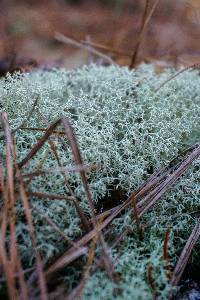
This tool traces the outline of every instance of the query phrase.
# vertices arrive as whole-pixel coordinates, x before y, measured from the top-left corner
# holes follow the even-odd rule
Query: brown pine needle
[[[191,69],[199,69],[200,67],[200,63],[196,63],[191,65],[190,65],[177,72],[177,73],[170,77],[165,81],[157,88],[155,92],[157,92],[167,84],[171,81],[177,77],[181,74]]]
[[[143,239],[143,235],[142,228],[140,222],[140,220],[137,208],[136,202],[136,198],[133,196],[132,206],[133,206],[134,215],[137,227],[138,235],[141,241]]]
[[[153,299],[156,299],[156,286],[153,276],[153,265],[148,265],[147,270],[147,280],[151,288]]]
[[[155,10],[159,2],[159,0],[155,0],[155,1],[148,15],[149,0],[146,0],[145,8],[143,16],[140,30],[139,37],[137,41],[135,49],[132,56],[131,62],[129,68],[131,69],[135,67],[138,54],[141,43],[144,37],[145,32],[148,25]]]
[[[131,53],[129,52],[125,52],[122,50],[118,50],[114,48],[104,45],[96,43],[89,41],[82,41],[83,44],[91,46],[105,51],[110,52],[117,55],[122,56],[124,56],[131,57]]]
[[[23,130],[34,131],[45,132],[47,128],[41,128],[27,127],[21,126],[20,129]],[[66,133],[63,131],[54,130],[52,133],[52,134],[63,135]]]
[[[164,268],[165,269],[167,278],[170,279],[171,277],[170,267],[169,262],[169,247],[170,231],[170,226],[168,225],[165,233],[163,247],[163,257],[165,265]]]
[[[135,196],[136,200],[142,199],[140,200],[137,205],[139,216],[140,217],[146,212],[153,207],[164,193],[170,188],[191,165],[200,155],[200,144],[195,144],[189,149],[184,153],[185,157],[181,157],[181,162],[172,161],[168,170],[165,169],[155,172],[140,189],[132,194],[125,203],[109,211],[107,218],[96,228],[92,230],[86,234],[77,242],[77,246],[83,246],[93,239],[96,233],[108,226],[113,220],[117,216],[129,206],[130,206]],[[48,272],[51,273],[59,269],[61,265],[65,266],[65,257],[74,249],[69,249],[59,258],[63,263],[63,265],[60,263],[59,265],[53,264]]]
[[[78,41],[68,37],[60,33],[56,32],[55,35],[55,39],[63,43],[71,45],[75,47],[77,47],[85,50],[99,57],[103,58],[103,59],[111,64],[115,64],[116,65],[112,59],[108,56],[104,54],[90,46],[85,45],[82,43]]]
[[[177,263],[170,283],[171,283],[172,286],[176,286],[179,282],[187,264],[188,260],[195,245],[200,235],[200,219],[199,219],[191,234],[184,247]]]

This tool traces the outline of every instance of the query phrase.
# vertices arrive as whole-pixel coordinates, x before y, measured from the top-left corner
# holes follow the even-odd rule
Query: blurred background
[[[0,68],[1,74],[7,66],[17,67],[26,67],[40,66],[63,66],[67,68],[77,67],[96,59],[105,60],[103,56],[89,53],[85,48],[89,44],[100,53],[110,57],[120,65],[130,65],[132,55],[137,44],[146,5],[146,0],[39,0],[0,0]],[[141,41],[137,56],[137,64],[143,61],[154,62],[160,67],[170,64],[176,65],[181,64],[187,65],[200,61],[200,0],[160,0],[153,13]],[[58,32],[82,44],[72,44],[71,40],[61,42]],[[148,0],[148,10],[150,11],[156,0]],[[57,32],[57,40],[55,37]]]

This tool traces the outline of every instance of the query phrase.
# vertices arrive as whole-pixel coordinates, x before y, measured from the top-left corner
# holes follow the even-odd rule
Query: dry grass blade
[[[5,132],[6,142],[6,180],[7,194],[8,216],[10,231],[10,251],[11,263],[15,269],[17,260],[16,259],[16,253],[14,245],[12,246],[13,242],[14,244],[16,243],[15,228],[15,220],[14,205],[15,201],[14,188],[14,180],[13,159],[13,146],[11,134],[11,131],[8,124],[7,114],[3,112],[1,115],[2,123]]]
[[[76,165],[84,165],[82,159],[78,146],[77,142],[73,129],[68,120],[67,120],[63,118],[62,121],[66,135],[68,139],[73,155],[76,163]],[[88,184],[86,175],[84,170],[79,170],[80,174],[88,201],[92,215],[93,221],[95,227],[96,222],[95,221],[95,210]]]
[[[79,204],[79,202],[74,192],[69,183],[66,175],[63,169],[62,164],[62,163],[57,152],[55,144],[51,141],[50,142],[50,146],[53,153],[56,158],[58,164],[61,169],[60,172],[63,177],[65,185],[65,191],[67,195],[69,190],[69,192],[72,200],[75,206],[77,212],[82,223],[82,224],[86,231],[88,231],[90,230],[90,226],[86,216],[85,216],[84,212]],[[80,172],[81,170],[82,169],[77,170]],[[83,165],[80,166],[84,167]],[[68,191],[66,190],[68,189]],[[66,188],[67,186],[67,189]]]
[[[27,196],[22,178],[17,164],[16,165],[16,178],[18,179],[19,183],[19,191],[23,205],[25,214],[29,228],[29,232],[31,237],[33,248],[35,252],[36,258],[36,265],[38,276],[38,283],[40,288],[41,294],[41,299],[44,300],[48,300],[46,282],[45,277],[43,271],[42,263],[40,255],[37,249],[37,243],[35,235],[34,230],[32,219],[32,217],[28,201],[28,197]]]
[[[36,144],[22,161],[18,163],[18,167],[19,169],[23,167],[38,151],[41,148],[52,133],[56,127],[60,124],[61,120],[62,119],[58,119],[48,127],[46,131],[42,137]]]
[[[173,167],[173,171],[172,172],[170,168],[170,171],[166,177],[154,190],[150,192],[148,196],[142,204],[142,206],[140,202],[140,206],[139,212],[140,210],[140,215],[143,215],[148,209],[152,207],[161,196],[166,192],[168,188],[172,186],[180,177],[190,166],[193,162],[195,160],[200,156],[200,144],[196,144],[196,146],[193,150],[191,154],[190,154],[179,163]]]
[[[141,199],[137,204],[137,208],[140,216],[142,216],[148,209],[152,207],[162,194],[184,173],[194,160],[198,158],[200,154],[200,144],[195,144],[181,154],[182,158],[181,163],[179,161],[177,164],[177,159],[174,159],[169,165],[169,167],[156,171],[142,186],[127,199],[124,204],[115,207],[108,211],[108,217],[105,221],[105,223],[109,222],[126,208],[131,204],[134,199],[137,201]],[[148,192],[148,195],[145,199],[144,197]]]
[[[75,166],[61,167],[49,169],[40,169],[37,171],[31,173],[25,174],[23,174],[23,178],[39,176],[39,175],[50,174],[62,172],[71,173],[83,171],[87,171],[86,172],[94,170],[94,166],[84,165],[77,165]]]
[[[179,282],[186,266],[191,253],[200,235],[200,219],[199,219],[190,236],[184,248],[183,249],[175,268],[172,278],[170,283],[171,283],[172,286],[176,286]]]
[[[32,115],[38,103],[39,97],[40,96],[36,97],[35,101],[34,101],[31,109],[27,116],[28,117],[25,117],[21,124],[16,128],[17,129],[12,130],[12,134],[16,133],[20,128],[21,130],[21,127],[26,126],[24,125],[28,122]]]
[[[149,265],[147,268],[147,280],[151,288],[153,300],[156,300],[157,299],[156,292],[156,286],[153,276],[153,265]]]
[[[87,253],[87,247],[79,247],[78,243],[75,250],[74,248],[73,248],[68,251],[67,255],[63,255],[62,258],[63,259],[58,259],[53,265],[49,267],[45,273],[46,276],[52,275],[55,271],[62,268],[78,258],[83,255],[86,255]]]
[[[17,261],[16,262],[16,268],[18,273],[18,277],[17,278],[19,281],[19,287],[20,285],[19,294],[20,294],[19,298],[23,300],[28,300],[29,298],[28,293],[28,289],[25,281],[24,272],[22,266],[20,257],[17,246],[16,241],[16,237],[14,241],[15,242],[14,245],[13,245],[16,252]],[[16,148],[16,141],[13,137],[13,162],[15,166],[16,164],[17,153]],[[13,209],[14,211],[14,208]]]
[[[165,233],[163,247],[163,259],[167,261],[168,261],[169,257],[168,252],[168,246],[170,234],[170,227],[168,224],[167,229]]]
[[[63,122],[63,119],[61,118],[50,125],[49,126],[44,134],[33,147],[29,153],[27,155],[19,164],[18,162],[18,167],[20,168],[26,164],[38,151],[44,144],[57,126],[62,122]],[[64,177],[65,183],[67,186],[67,187],[74,199],[73,201],[80,218],[86,229],[87,230],[89,229],[89,225],[85,216],[82,210],[79,205],[78,201],[77,201],[75,196],[70,186],[64,173],[63,171],[62,173]],[[62,166],[60,162],[59,156],[57,155],[55,145],[51,142],[50,141],[50,146],[58,162],[59,166],[63,167]]]
[[[6,188],[4,184],[4,179],[2,169],[2,165],[1,168],[1,181],[2,195],[4,199],[4,205],[2,209],[1,210],[0,231],[0,264],[5,274],[7,285],[9,298],[12,299],[11,297],[15,297],[15,295],[13,287],[12,275],[10,271],[9,261],[8,261],[5,249],[5,239],[6,231],[8,223],[7,216],[7,207],[6,205],[7,197],[5,189]]]
[[[55,39],[63,43],[71,45],[85,50],[97,56],[102,58],[110,64],[115,64],[113,60],[108,56],[104,54],[90,46],[85,45],[71,38],[67,37],[64,35],[60,33],[56,32],[55,35]]]
[[[187,169],[192,163],[192,162],[200,156],[200,144],[196,144],[189,148],[181,155],[186,157],[184,157],[181,162],[176,163],[177,159],[174,159],[170,164],[169,170],[165,169],[161,172],[158,172],[151,176],[151,180],[147,180],[147,181],[140,190],[132,194],[128,200],[124,204],[127,208],[135,199],[140,200],[137,204],[137,218],[140,217],[154,205],[160,198],[180,177]],[[112,216],[116,213],[120,212],[125,208],[122,206],[115,210],[115,212],[110,216]],[[125,230],[122,238],[130,231]],[[168,236],[167,234],[165,242],[167,241]],[[167,246],[167,242],[164,246],[165,247]],[[168,235],[170,233],[167,231]],[[168,272],[170,277],[170,272]],[[135,220],[137,223],[137,219]]]
[[[125,203],[108,211],[108,215],[106,219],[96,228],[92,230],[86,234],[76,243],[77,247],[83,246],[93,239],[96,234],[96,230],[100,231],[109,225],[113,220],[117,216],[129,206],[130,206],[135,196],[136,200],[142,199],[137,203],[137,207],[139,214],[139,218],[152,207],[160,198],[180,177],[187,169],[191,166],[192,162],[200,156],[200,144],[196,144],[186,151],[185,156],[180,162],[172,167],[172,162],[167,173],[166,169],[168,168],[155,172],[139,190],[133,193]],[[65,257],[74,249],[68,249],[59,259],[61,262],[63,259],[63,265],[64,267]],[[59,269],[59,265],[55,262],[51,267],[48,273],[50,273]],[[148,193],[149,193],[146,198],[142,198]],[[187,153],[190,152],[190,154]]]
[[[197,63],[190,65],[177,72],[177,73],[170,77],[165,81],[157,88],[155,92],[157,92],[167,84],[174,79],[183,73],[191,69],[199,69],[200,67],[200,63]]]
[[[96,228],[92,229],[89,233],[85,234],[80,240],[76,242],[76,249],[85,245],[89,242],[97,235],[97,231],[99,232],[107,226],[113,219],[113,216],[112,218],[108,218],[101,224]],[[65,267],[69,262],[68,261],[72,262],[71,257],[71,252],[72,254],[75,249],[73,248],[71,248],[65,252],[60,258],[47,269],[47,273],[46,274],[50,275],[55,272],[61,268]],[[70,258],[67,257],[69,256]]]
[[[80,247],[76,247],[76,243],[74,242],[67,236],[65,234],[51,219],[44,214],[41,210],[34,206],[32,206],[33,209],[38,212],[41,217],[42,215],[42,218],[46,220],[46,222],[60,234],[69,244],[75,248],[79,249],[80,251]],[[87,253],[87,247],[84,247],[83,252],[84,250],[86,255]]]
[[[75,161],[77,165],[83,165],[82,159],[80,153],[74,132],[69,122],[65,118],[61,118],[56,121],[51,125],[50,125],[45,133],[38,141],[33,147],[24,159],[18,164],[18,169],[24,166],[38,151],[44,144],[56,127],[61,123],[63,124],[64,130],[69,142]],[[104,239],[101,233],[97,228],[98,227],[98,223],[96,219],[94,206],[88,184],[86,175],[84,170],[79,170],[85,191],[92,216],[92,221],[94,228],[96,234],[99,235],[100,240],[104,254],[105,263],[106,269],[110,277],[115,278],[111,275],[114,273],[114,268],[110,260],[107,252],[108,252]],[[67,256],[63,255],[63,261],[64,259],[63,266],[71,260],[72,254],[71,256],[70,252]],[[55,265],[57,269],[57,265],[60,266],[60,259]],[[54,147],[53,143],[51,146]],[[53,270],[53,267],[50,268]],[[73,257],[77,257],[76,255]],[[21,178],[22,181],[22,177]]]
[[[113,220],[117,216],[128,207],[135,213],[134,221],[138,227],[138,231],[141,230],[140,222],[139,218],[156,204],[161,197],[180,177],[200,155],[200,143],[194,145],[179,157],[171,162],[168,167],[161,169],[156,172],[136,191],[126,200],[124,204],[115,207],[108,211],[96,216],[94,205],[86,173],[89,169],[84,164],[75,134],[69,121],[64,118],[59,119],[49,126],[43,135],[32,148],[23,160],[17,164],[16,161],[16,149],[13,141],[6,114],[1,114],[6,140],[6,168],[7,180],[5,181],[1,164],[0,166],[1,188],[4,199],[3,213],[1,213],[0,226],[0,234],[2,241],[0,248],[0,263],[4,271],[8,287],[9,297],[14,300],[19,293],[21,299],[26,300],[31,289],[27,291],[22,268],[17,250],[17,246],[15,234],[15,216],[14,209],[15,197],[20,196],[23,206],[25,215],[28,225],[33,247],[36,257],[36,271],[30,282],[35,284],[36,278],[38,281],[40,296],[42,300],[48,299],[46,283],[46,276],[50,276],[59,270],[83,255],[88,255],[88,261],[85,268],[81,282],[69,296],[80,297],[94,260],[95,248],[99,240],[102,251],[102,258],[106,270],[109,276],[113,281],[117,282],[114,269],[114,265],[109,256],[109,250],[105,242],[102,230],[106,228],[109,233],[110,227],[107,227]],[[69,199],[77,205],[75,196],[68,183],[65,172],[69,170],[79,172],[86,197],[91,212],[91,223],[86,219],[86,225],[90,228],[92,223],[93,229],[88,232],[77,242],[71,241],[50,218],[46,217],[37,207],[33,207],[46,221],[53,228],[69,243],[70,248],[53,263],[44,272],[40,254],[37,250],[37,244],[28,196],[56,200]],[[28,161],[34,157],[47,140],[58,164],[58,171],[62,174],[67,188],[66,195],[55,195],[46,193],[34,192],[27,192],[25,189],[24,178],[36,176],[42,171],[47,172],[44,170],[39,170],[35,173],[21,175],[20,169],[28,163]],[[67,140],[76,166],[72,167],[64,168],[57,152],[56,143],[48,139],[55,130],[61,123],[64,129],[63,131]],[[186,248],[183,260],[178,264],[174,272],[175,280],[180,277],[184,268],[192,248],[196,241],[200,233],[200,225],[198,221],[198,228],[195,229],[189,243]],[[168,244],[170,231],[168,227],[165,236],[163,250],[163,257],[166,262],[168,261]],[[9,260],[4,247],[6,232],[8,225],[10,232],[10,241],[8,249],[11,259]],[[120,240],[130,231],[126,230],[113,242],[113,247],[117,245]],[[18,194],[15,192],[16,182],[19,188]],[[16,291],[16,281],[21,288]],[[90,246],[89,251],[87,243],[93,241]],[[19,274],[16,280],[13,274]],[[59,140],[64,142],[60,136]],[[36,288],[36,295],[38,292],[38,288]],[[82,222],[84,223],[84,214]]]
[[[114,281],[115,281],[114,274],[114,267],[109,257],[107,246],[104,240],[103,234],[98,230],[99,226],[99,224],[96,219],[95,210],[93,202],[91,193],[89,187],[86,174],[85,171],[80,171],[80,174],[82,182],[88,202],[91,211],[92,217],[92,221],[96,234],[99,238],[102,247],[103,253],[103,257],[105,265],[106,270],[110,278]],[[69,121],[64,118],[63,117],[62,123],[70,144],[75,161],[78,164],[83,164],[82,158],[79,149],[75,135],[73,129],[70,124]]]
[[[10,262],[7,258],[6,252],[5,251],[4,246],[1,241],[0,250],[0,264],[3,271],[5,275],[7,288],[8,294],[9,299],[16,299],[17,292],[15,286],[14,277],[13,279],[13,274],[12,270],[13,268]],[[2,235],[0,232],[0,236],[2,242]]]
[[[136,61],[139,48],[140,44],[140,43],[142,39],[141,35],[144,34],[144,30],[145,20],[146,20],[149,6],[149,0],[146,0],[145,2],[145,6],[144,13],[143,13],[141,25],[139,35],[138,42],[137,40],[136,46],[134,52],[132,56],[130,67],[131,69],[135,67],[135,65]]]
[[[7,256],[7,254],[5,248],[5,235],[7,224],[7,216],[4,215],[1,221],[0,236],[1,243],[0,244],[0,265],[2,269],[4,272],[6,280],[8,295],[9,299],[16,299],[16,291],[15,284],[13,276],[13,267],[10,262]]]
[[[4,271],[6,277],[6,281],[8,289],[8,294],[10,299],[16,299],[18,292],[16,285],[18,280],[19,286],[19,293],[21,293],[20,297],[24,300],[28,299],[28,293],[21,264],[21,260],[18,252],[17,245],[15,227],[16,220],[14,204],[15,204],[14,179],[14,173],[13,166],[16,158],[15,154],[15,150],[12,139],[11,135],[11,131],[8,123],[7,114],[3,112],[1,116],[2,123],[5,134],[6,140],[6,187],[4,183],[2,168],[1,169],[1,183],[4,201],[3,217],[1,220],[1,247],[0,252],[1,261]],[[5,242],[5,236],[6,232],[7,224],[9,225],[9,243],[7,248]],[[12,275],[16,272],[20,275],[16,278]],[[6,248],[8,249],[9,255],[6,254]]]
[[[89,172],[92,171],[100,170],[101,166],[97,164],[89,165],[80,165],[64,167],[63,168],[62,163],[58,168],[46,169],[39,169],[33,172],[29,173],[25,173],[21,176],[24,178],[31,178],[46,174],[57,173],[71,173],[83,171]],[[40,165],[39,165],[40,167],[42,166]]]
[[[148,24],[151,19],[152,16],[159,2],[159,0],[155,0],[155,1],[148,15],[149,0],[146,0],[144,13],[143,16],[140,30],[139,37],[137,41],[135,49],[133,54],[132,57],[130,67],[129,65],[130,69],[131,69],[135,67],[138,54],[141,43],[144,37],[144,34]]]
[[[24,276],[24,272],[22,267],[21,262],[20,260],[17,260],[17,270],[18,272],[17,277],[19,280],[20,292],[20,296],[19,298],[23,300],[28,300],[29,298],[28,294],[28,290],[26,284]],[[15,247],[17,250],[17,246],[15,243]],[[17,252],[17,256],[19,257],[19,255]]]
[[[20,129],[24,130],[33,131],[46,132],[46,128],[29,127],[27,127],[21,126]],[[59,135],[63,135],[66,133],[63,131],[54,130],[52,133],[53,134]]]
[[[54,143],[51,139],[49,142],[50,148],[52,152],[55,157],[57,162],[60,169],[61,176],[63,177],[65,185],[64,188],[67,196],[69,191],[70,194],[73,202],[80,219],[84,228],[85,228],[86,232],[90,230],[90,225],[84,212],[79,204],[79,202],[73,190],[70,185],[64,169],[63,170],[63,165],[61,160],[57,151],[56,143]],[[48,125],[49,125],[48,121],[42,113],[38,110],[39,115],[42,120]],[[81,171],[80,167],[84,168],[85,166],[82,164],[78,165],[78,164],[74,167],[79,167],[78,173],[79,172]],[[64,147],[64,145],[63,141],[60,137],[59,140]]]
[[[71,196],[60,195],[54,194],[50,194],[42,192],[27,192],[27,194],[28,196],[40,198],[52,200],[73,200],[73,197]]]
[[[81,298],[81,294],[83,290],[85,284],[90,274],[90,270],[93,262],[94,261],[95,251],[96,246],[98,238],[98,235],[96,235],[93,240],[88,253],[87,262],[86,266],[85,266],[83,275],[81,280],[78,286],[68,295],[66,299],[68,300],[79,299]]]
[[[2,118],[2,122],[5,133],[6,139],[6,179],[7,197],[8,213],[7,217],[8,217],[10,232],[10,244],[9,246],[10,250],[11,266],[12,264],[14,269],[15,269],[17,260],[17,256],[16,249],[13,244],[16,244],[15,227],[15,217],[14,206],[15,202],[14,187],[14,180],[13,159],[13,145],[11,136],[11,132],[8,123],[7,115],[6,113],[2,113],[1,118]]]
[[[13,160],[12,155],[13,157],[13,148],[11,135],[11,131],[8,124],[7,114],[4,112],[1,113],[1,119],[6,139],[6,183],[4,192],[5,208],[4,212],[5,214],[3,220],[1,229],[3,229],[1,233],[2,235],[1,256],[1,260],[4,271],[7,278],[8,293],[10,298],[14,297],[15,300],[17,293],[15,285],[15,280],[12,275],[15,271],[17,267],[17,252],[15,247],[16,243],[15,226],[15,220],[14,205],[15,201],[14,188],[14,179]],[[9,226],[10,236],[8,249],[9,257],[7,256],[5,248],[5,237],[7,225]]]
[[[32,107],[30,111],[27,116],[28,117],[25,117],[21,124],[16,128],[12,130],[11,131],[12,135],[18,131],[19,129],[23,128],[28,121],[31,117],[37,105],[39,97],[37,97],[33,103]],[[4,139],[5,135],[3,134],[0,135],[0,140]]]
[[[14,205],[14,180],[13,161],[12,157],[13,155],[12,142],[11,133],[10,128],[9,130],[7,115],[4,111],[1,115],[2,124],[5,132],[6,142],[6,174],[7,188],[7,192],[9,196],[9,201],[12,206]]]
[[[96,43],[89,41],[82,41],[83,44],[91,46],[99,49],[102,50],[113,53],[114,54],[121,56],[125,56],[130,57],[132,56],[130,52],[123,52],[125,51],[115,49],[111,47]]]
[[[163,253],[164,265],[165,263],[164,270],[165,268],[167,278],[170,279],[171,277],[170,267],[169,262],[169,247],[170,231],[170,227],[168,224],[167,229],[165,233],[163,247]]]

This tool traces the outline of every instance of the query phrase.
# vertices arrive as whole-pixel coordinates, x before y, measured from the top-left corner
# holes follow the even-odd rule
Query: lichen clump
[[[26,128],[46,128],[49,123],[62,116],[69,119],[75,131],[84,162],[95,167],[87,174],[94,201],[97,203],[113,189],[121,189],[127,196],[138,187],[159,167],[166,164],[193,143],[198,141],[200,136],[200,100],[200,77],[196,71],[185,72],[156,92],[156,87],[176,71],[169,69],[159,75],[155,74],[152,65],[142,65],[139,69],[131,71],[127,69],[114,66],[107,67],[93,65],[77,70],[68,72],[64,70],[38,71],[31,74],[8,76],[0,81],[0,108],[8,113],[10,125],[13,129],[17,128],[27,117],[37,98],[37,105],[30,119],[26,123]],[[121,254],[117,262],[116,269],[121,275],[119,299],[151,299],[153,295],[146,276],[148,265],[152,264],[154,278],[158,295],[165,300],[169,287],[167,281],[162,254],[163,237],[168,225],[172,228],[170,242],[171,263],[174,265],[195,221],[194,212],[199,209],[200,200],[199,193],[199,160],[193,166],[163,198],[160,203],[143,217],[142,222],[149,225],[145,230],[143,242],[139,241],[130,215],[121,216],[114,220],[115,226],[111,234],[119,234],[125,226],[132,226],[133,234],[128,236],[118,248],[111,251],[110,255],[114,258]],[[36,206],[55,222],[70,237],[78,237],[81,233],[79,226],[80,222],[72,202],[62,201],[46,201],[32,197],[30,199],[31,205]],[[67,244],[60,242],[60,238],[38,213],[33,212],[39,248],[46,258],[51,258],[55,253],[59,253]],[[113,283],[106,277],[103,271],[97,270],[88,281],[83,295],[84,299],[113,299]],[[38,176],[29,183],[28,190],[38,191],[61,195],[65,194],[63,177],[56,171],[50,175]],[[32,258],[31,243],[27,236],[27,225],[23,223],[23,213],[18,206],[18,217],[17,234],[20,242],[19,246],[25,265],[31,265]],[[43,159],[42,165],[44,169],[57,169],[57,162],[52,153],[49,144],[48,142],[24,168],[25,173],[36,170],[40,163],[38,158]],[[40,131],[21,129],[16,132],[17,147],[19,160],[25,156],[41,135]],[[84,210],[89,213],[79,175],[74,173],[69,175],[69,180]],[[56,141],[63,166],[73,165],[73,159],[66,140],[62,144],[57,136],[52,135],[51,139]],[[76,269],[72,267],[65,280],[70,287],[76,282]]]

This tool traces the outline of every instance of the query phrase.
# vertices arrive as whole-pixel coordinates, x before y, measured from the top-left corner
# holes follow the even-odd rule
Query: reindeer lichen
[[[54,69],[50,71],[39,71],[28,74],[16,74],[0,80],[0,101],[1,109],[7,112],[12,129],[17,128],[27,117],[36,101],[36,106],[30,118],[24,126],[29,129],[20,129],[16,133],[18,160],[23,159],[42,133],[38,131],[31,131],[30,128],[46,128],[48,124],[61,116],[68,117],[75,131],[81,152],[85,163],[93,166],[92,171],[87,174],[94,201],[98,202],[114,188],[122,190],[127,196],[136,189],[159,167],[165,165],[190,145],[199,140],[200,136],[200,77],[196,71],[185,72],[156,92],[156,88],[176,71],[169,69],[159,75],[155,74],[152,65],[143,65],[135,71],[113,66],[107,67],[93,65],[72,71],[67,71],[60,69]],[[132,226],[133,232],[121,243],[119,248],[111,251],[113,259],[121,253],[115,268],[121,275],[119,299],[152,299],[152,292],[147,279],[147,267],[152,265],[157,294],[165,300],[169,287],[162,257],[162,251],[164,235],[168,225],[172,227],[169,246],[170,261],[173,266],[196,220],[194,212],[198,210],[200,204],[199,161],[196,161],[190,169],[153,209],[145,214],[141,221],[146,225],[143,242],[139,241],[129,215],[118,217],[114,222],[113,235],[117,234],[126,226]],[[36,177],[28,184],[28,190],[61,195],[65,194],[63,178],[57,170],[58,165],[48,143],[33,157],[23,169],[24,174],[36,170],[43,158],[43,168],[47,170],[54,169],[53,173]],[[72,202],[65,200],[43,200],[36,197],[30,197],[30,204],[38,208],[51,219],[70,237],[78,237],[81,233],[79,225],[80,221]],[[33,210],[33,219],[37,235],[38,247],[46,258],[52,258],[54,254],[60,253],[67,244],[60,241],[60,235],[53,230],[37,212]],[[113,292],[114,283],[110,282],[102,270],[97,270],[88,281],[83,295],[84,299],[114,299]],[[20,252],[26,265],[30,266],[34,257],[28,236],[27,225],[23,223],[23,213],[18,205],[18,219],[17,232]],[[66,139],[61,143],[59,138],[55,135],[50,138],[57,144],[59,156],[64,166],[73,165],[73,160]],[[84,210],[89,213],[79,175],[74,173],[68,175],[70,183]],[[66,276],[66,281],[72,286],[75,275]]]

